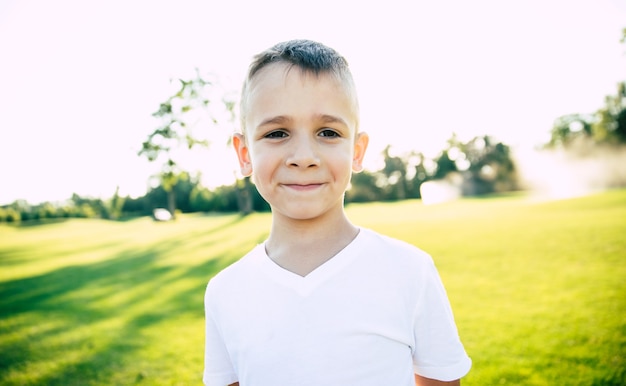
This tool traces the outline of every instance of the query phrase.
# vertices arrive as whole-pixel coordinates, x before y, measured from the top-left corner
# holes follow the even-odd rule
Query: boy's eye
[[[273,132],[268,133],[263,137],[268,138],[274,139],[278,138],[283,138],[287,136],[287,133],[286,133],[282,131],[271,131]]]
[[[319,135],[323,137],[340,137],[340,134],[335,131],[331,129],[324,129],[320,131]]]

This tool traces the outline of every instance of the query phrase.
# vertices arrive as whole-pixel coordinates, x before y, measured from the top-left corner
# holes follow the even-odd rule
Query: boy
[[[213,278],[207,287],[205,300],[206,336],[204,381],[206,385],[322,386],[351,385],[393,386],[458,384],[471,365],[458,336],[446,294],[430,256],[413,246],[353,225],[345,215],[343,200],[352,172],[360,172],[369,137],[358,129],[358,104],[355,87],[346,61],[336,51],[316,42],[297,40],[279,44],[256,56],[243,87],[241,106],[242,132],[232,138],[243,176],[252,176],[259,192],[270,205],[272,212],[271,232],[267,240]]]

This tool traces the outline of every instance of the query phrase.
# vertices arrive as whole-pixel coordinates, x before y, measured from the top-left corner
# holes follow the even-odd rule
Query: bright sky
[[[351,64],[361,99],[362,129],[372,136],[369,158],[372,166],[387,143],[402,151],[413,149],[431,154],[441,149],[454,131],[463,139],[487,133],[512,146],[527,146],[544,142],[554,119],[567,113],[592,113],[603,105],[604,97],[615,92],[617,81],[626,80],[626,46],[618,43],[626,23],[626,0],[446,0],[442,1],[392,0],[381,2],[325,0],[300,4],[289,0],[86,1],[0,0],[0,205],[24,198],[32,203],[68,199],[74,191],[80,195],[110,197],[119,184],[122,194],[143,195],[149,175],[159,168],[136,155],[144,138],[157,127],[151,115],[172,92],[171,79],[192,77],[195,68],[217,74],[226,88],[237,93],[251,56],[277,42],[295,38],[315,39],[336,48]],[[233,152],[223,153],[227,132],[214,139],[213,156],[198,158],[198,167],[213,184],[228,182],[237,166]]]

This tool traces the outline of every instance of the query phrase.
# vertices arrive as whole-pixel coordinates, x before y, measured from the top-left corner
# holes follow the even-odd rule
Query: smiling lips
[[[285,186],[291,189],[299,191],[307,191],[314,190],[322,186],[324,184],[320,183],[312,183],[308,184],[282,184]]]

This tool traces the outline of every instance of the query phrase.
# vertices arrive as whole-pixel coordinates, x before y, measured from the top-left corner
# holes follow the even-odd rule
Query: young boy
[[[459,384],[472,365],[459,339],[447,297],[431,257],[415,247],[351,224],[344,211],[343,198],[353,172],[360,172],[369,137],[358,129],[358,102],[355,88],[346,60],[333,50],[316,42],[297,40],[279,44],[256,56],[243,87],[241,106],[242,131],[234,136],[233,141],[243,176],[252,176],[259,192],[272,208],[272,223],[269,237],[240,260],[216,275],[209,283],[205,296],[206,334],[204,381],[206,385],[320,386],[351,385],[391,386]]]

